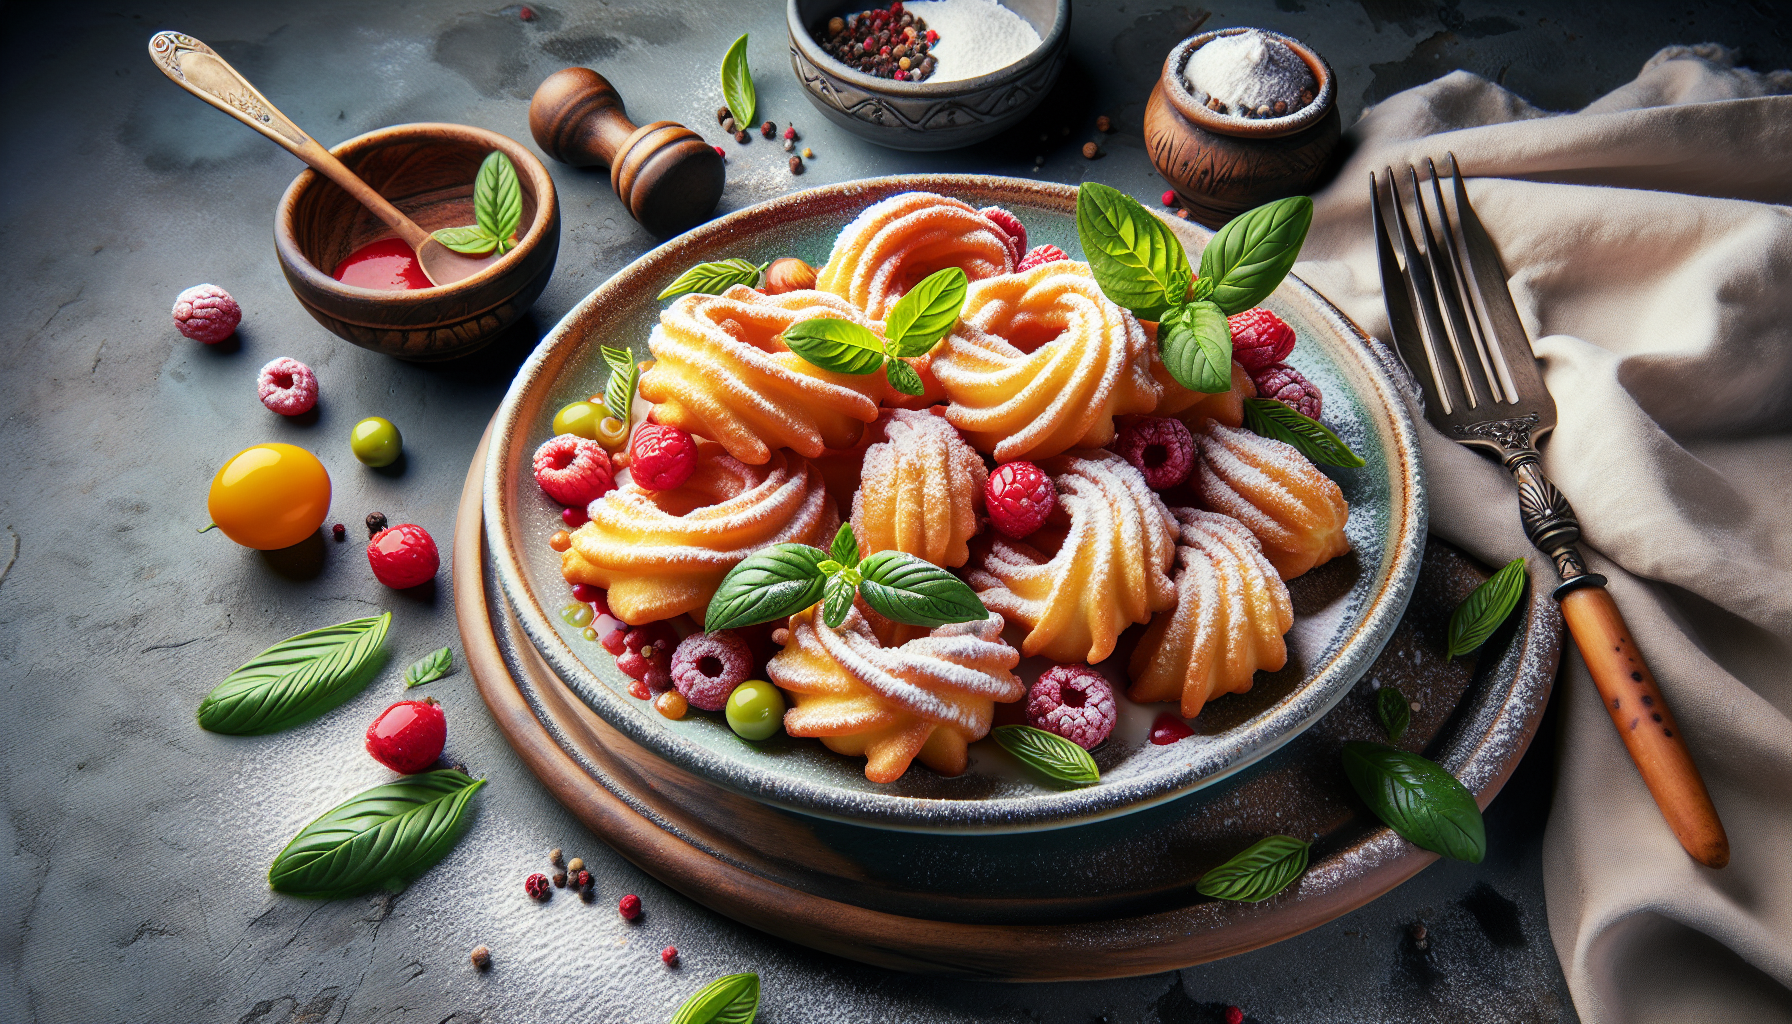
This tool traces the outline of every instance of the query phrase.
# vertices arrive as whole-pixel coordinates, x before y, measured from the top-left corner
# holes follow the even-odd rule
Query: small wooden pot
[[[442,122],[391,126],[349,140],[331,149],[336,157],[426,230],[474,224],[473,185],[480,164],[493,149],[504,152],[517,170],[523,199],[519,245],[475,276],[448,286],[406,291],[384,291],[343,285],[330,275],[340,261],[365,244],[393,232],[337,186],[308,169],[300,173],[282,197],[276,213],[275,244],[280,265],[299,302],[327,330],[359,346],[409,360],[430,361],[460,357],[480,348],[520,318],[544,290],[556,262],[560,230],[556,192],[547,170],[531,152],[509,138],[481,128]]]
[[[1149,99],[1144,121],[1144,133],[1151,160],[1197,222],[1216,229],[1240,213],[1276,199],[1310,193],[1322,179],[1340,138],[1340,120],[1335,101],[1335,77],[1327,62],[1305,44],[1276,32],[1258,30],[1285,44],[1308,65],[1318,88],[1312,103],[1284,117],[1250,120],[1221,115],[1206,108],[1189,89],[1182,73],[1193,51],[1216,37],[1250,31],[1240,26],[1192,36],[1171,50]]]

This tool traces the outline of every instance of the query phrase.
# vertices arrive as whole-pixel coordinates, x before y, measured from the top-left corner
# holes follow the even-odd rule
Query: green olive
[[[780,691],[772,683],[762,680],[747,680],[733,690],[725,704],[725,715],[730,728],[743,739],[757,741],[769,738],[779,730],[785,710],[785,701]]]
[[[602,406],[588,401],[578,401],[565,406],[556,413],[552,424],[555,435],[569,434],[592,440],[599,440],[599,422],[608,414]]]
[[[391,422],[381,417],[374,416],[362,420],[353,427],[351,433],[351,448],[357,459],[368,466],[377,468],[387,466],[396,461],[402,452],[402,439],[399,431]]]
[[[618,418],[606,415],[597,425],[595,440],[611,452],[620,451],[627,444],[629,437],[628,425]]]

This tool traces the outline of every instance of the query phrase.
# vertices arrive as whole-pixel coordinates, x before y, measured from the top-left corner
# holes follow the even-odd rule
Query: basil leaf
[[[1214,291],[1214,282],[1208,278],[1202,277],[1194,280],[1191,286],[1189,300],[1194,301],[1209,299]]]
[[[896,303],[885,319],[885,345],[890,354],[897,357],[916,357],[926,354],[956,325],[967,295],[968,279],[962,268],[950,267],[931,274],[916,285]]]
[[[1343,747],[1343,768],[1354,789],[1384,823],[1416,846],[1455,859],[1479,864],[1486,852],[1484,821],[1472,795],[1460,782],[1435,763],[1419,755],[1381,744],[1349,741]]]
[[[257,735],[278,731],[318,715],[360,690],[367,683],[392,617],[388,612],[304,633],[279,642],[227,676],[203,699],[197,714],[200,727],[218,734]]]
[[[1365,466],[1365,461],[1323,424],[1274,399],[1248,398],[1243,402],[1245,423],[1248,428],[1262,436],[1282,441],[1294,447],[1314,463],[1349,468]]]
[[[685,1001],[671,1019],[670,1024],[754,1024],[760,999],[760,982],[757,974],[748,972],[724,976],[709,983]]]
[[[721,84],[724,99],[732,116],[741,130],[751,129],[756,107],[756,94],[746,55],[748,35],[743,33],[728,49],[721,64]]]
[[[480,255],[490,252],[497,246],[498,240],[482,227],[475,225],[464,227],[438,229],[433,233],[433,237],[451,250],[468,255]]]
[[[1208,871],[1198,880],[1196,890],[1203,895],[1232,901],[1258,902],[1281,892],[1304,872],[1308,864],[1310,844],[1290,836],[1274,835],[1259,841],[1219,866]]]
[[[1166,368],[1178,383],[1192,391],[1207,393],[1224,393],[1231,389],[1232,338],[1225,314],[1211,301],[1201,300],[1173,307],[1159,324],[1158,339],[1160,354]]]
[[[708,607],[704,622],[705,632],[711,632],[780,619],[804,610],[822,599],[826,580],[817,567],[826,555],[820,549],[796,543],[781,543],[748,557],[734,567],[723,579]]]
[[[828,627],[837,628],[844,622],[853,605],[853,600],[860,580],[857,571],[844,568],[828,578],[825,586],[823,602],[823,619]]]
[[[606,409],[626,426],[630,425],[633,400],[640,376],[639,365],[628,350],[602,345],[601,350],[604,360],[612,368],[604,393],[604,404]]]
[[[1026,725],[1004,725],[995,727],[991,734],[998,744],[1029,767],[1052,779],[1078,785],[1094,784],[1099,781],[1099,770],[1090,754],[1076,743],[1050,732]]]
[[[895,390],[911,396],[922,396],[925,392],[925,385],[918,373],[910,364],[901,359],[889,358],[884,365],[888,381]]]
[[[813,365],[835,372],[854,375],[869,374],[879,369],[885,362],[883,342],[872,332],[859,324],[837,318],[820,317],[797,322],[784,330],[781,339],[792,351]]]
[[[1135,200],[1112,187],[1086,181],[1079,186],[1076,213],[1077,232],[1092,273],[1105,296],[1143,319],[1158,321],[1168,309],[1184,301],[1191,280],[1188,260],[1179,241],[1167,226]]]
[[[501,251],[509,245],[509,240],[518,228],[522,208],[519,181],[513,165],[501,151],[492,151],[482,162],[474,185],[474,203],[476,220],[479,226],[494,239]]]
[[[1221,228],[1202,253],[1198,277],[1213,281],[1212,299],[1229,316],[1256,306],[1277,288],[1297,259],[1311,223],[1313,210],[1310,198],[1296,195],[1261,206],[1238,216]]]
[[[1525,558],[1521,557],[1513,560],[1476,588],[1454,611],[1449,622],[1447,657],[1452,658],[1477,649],[1504,622],[1519,602],[1528,578]]]
[[[453,665],[453,657],[452,648],[446,646],[415,662],[406,669],[403,678],[405,686],[409,688],[432,682],[449,674]]]
[[[352,797],[305,827],[277,856],[269,870],[269,883],[274,890],[294,895],[327,898],[356,895],[379,887],[400,888],[440,859],[458,838],[468,800],[486,781],[471,778],[461,771],[446,769],[407,776]]]
[[[725,260],[701,263],[689,268],[656,296],[656,302],[687,294],[720,294],[736,284],[755,285],[767,264],[755,265],[743,259],[731,258]]]
[[[842,524],[831,544],[829,553],[831,558],[843,567],[855,568],[859,565],[858,544],[850,522]]]
[[[913,555],[892,550],[873,553],[859,564],[858,571],[864,576],[858,591],[875,611],[893,621],[932,628],[953,622],[972,622],[984,620],[990,614],[974,591],[956,576]]]
[[[1376,712],[1390,742],[1397,742],[1410,726],[1411,714],[1410,702],[1398,689],[1391,686],[1384,686],[1378,691],[1376,701]]]

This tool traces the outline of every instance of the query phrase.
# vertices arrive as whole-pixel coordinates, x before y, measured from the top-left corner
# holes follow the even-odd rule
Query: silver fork
[[[1722,867],[1730,857],[1727,837],[1679,728],[1599,574],[1588,572],[1577,547],[1581,529],[1571,505],[1544,474],[1536,444],[1556,426],[1556,411],[1511,298],[1498,253],[1470,203],[1453,152],[1448,156],[1451,184],[1448,203],[1436,166],[1426,158],[1428,190],[1411,164],[1405,169],[1415,216],[1410,220],[1391,166],[1383,179],[1371,174],[1372,207],[1385,300],[1396,349],[1421,390],[1427,419],[1449,438],[1495,455],[1517,480],[1519,514],[1530,542],[1551,558],[1562,581],[1553,594],[1617,729],[1671,829],[1689,854],[1708,867]]]

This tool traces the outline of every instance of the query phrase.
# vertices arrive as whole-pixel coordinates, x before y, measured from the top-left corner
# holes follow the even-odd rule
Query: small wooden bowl
[[[1149,98],[1143,129],[1152,163],[1168,182],[1196,221],[1216,229],[1240,213],[1276,199],[1310,193],[1324,175],[1340,138],[1334,74],[1325,59],[1300,41],[1273,31],[1257,30],[1287,45],[1308,65],[1318,88],[1313,102],[1288,116],[1257,120],[1229,117],[1207,109],[1188,88],[1182,72],[1194,50],[1217,37],[1243,33],[1250,29],[1238,26],[1192,36],[1171,50]]]
[[[493,149],[504,152],[519,172],[523,206],[518,246],[474,276],[448,286],[405,291],[374,290],[344,285],[330,275],[345,256],[392,231],[335,185],[308,169],[298,175],[278,203],[275,228],[276,253],[286,278],[304,308],[329,331],[357,345],[408,360],[433,361],[464,356],[486,344],[523,315],[543,291],[556,262],[560,230],[556,191],[545,166],[527,149],[505,136],[478,127],[441,123],[419,123],[388,127],[347,140],[331,150],[336,157],[427,231],[474,223],[472,188],[480,164]]]

